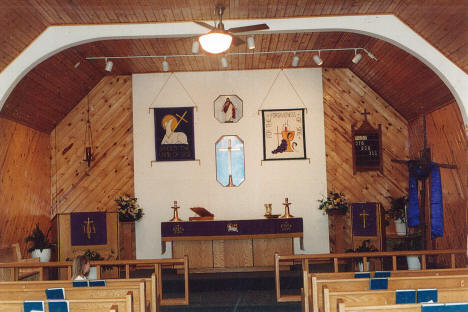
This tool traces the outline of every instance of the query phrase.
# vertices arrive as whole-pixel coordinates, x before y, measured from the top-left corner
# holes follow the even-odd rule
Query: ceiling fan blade
[[[232,44],[235,46],[241,45],[241,44],[245,43],[245,41],[236,36],[233,36],[233,40]]]
[[[269,29],[268,25],[266,24],[255,24],[257,25],[253,25],[241,27],[236,27],[228,29],[227,31],[233,33],[239,33],[252,31]]]
[[[209,29],[212,30],[217,28],[215,27],[210,25],[204,22],[196,21],[192,21],[195,23],[199,25]]]

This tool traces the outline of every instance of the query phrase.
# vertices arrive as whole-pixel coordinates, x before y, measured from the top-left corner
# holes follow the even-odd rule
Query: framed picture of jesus
[[[305,129],[304,114],[304,109],[286,109],[262,110],[263,132],[263,160],[283,160],[306,159]]]

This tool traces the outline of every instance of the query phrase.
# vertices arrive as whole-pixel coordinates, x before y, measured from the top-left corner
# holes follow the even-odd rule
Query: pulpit
[[[189,265],[191,269],[203,269],[207,271],[236,271],[259,270],[267,268],[273,268],[275,251],[283,255],[290,255],[294,253],[293,238],[298,236],[302,241],[303,233],[303,218],[289,218],[285,219],[230,220],[178,222],[162,222],[161,227],[161,234],[163,246],[168,242],[172,242],[172,256],[179,259],[185,255],[189,256]]]

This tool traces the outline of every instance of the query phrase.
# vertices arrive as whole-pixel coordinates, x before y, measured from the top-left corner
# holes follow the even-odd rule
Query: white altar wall
[[[291,215],[304,218],[304,239],[305,251],[300,251],[297,241],[295,245],[295,253],[329,253],[329,246],[327,217],[322,215],[317,208],[317,200],[326,194],[326,170],[321,69],[289,69],[278,75],[276,82],[272,85],[279,70],[226,71],[214,72],[185,72],[176,74],[183,87],[172,76],[156,98],[170,74],[133,74],[133,110],[135,193],[146,214],[136,225],[137,259],[170,257],[170,243],[166,253],[161,255],[160,223],[172,218],[172,204],[175,199],[180,204],[179,215],[184,221],[194,214],[189,207],[204,207],[215,214],[215,220],[230,219],[250,219],[263,218],[265,203],[272,203],[273,214],[283,214],[285,196],[292,202]],[[299,93],[308,111],[305,115],[305,135],[308,160],[261,161],[263,157],[262,118],[257,109],[302,108],[303,104],[294,89]],[[149,107],[169,107],[194,106],[191,97],[198,107],[195,113],[195,150],[197,161],[160,162],[151,164],[155,157],[153,110],[149,113]],[[215,142],[223,135],[237,135],[244,140],[245,156],[245,180],[239,187],[229,188],[223,187],[216,181]],[[221,94],[237,94],[243,101],[244,116],[237,124],[221,124],[214,118],[213,101]],[[293,88],[284,74],[290,79]]]

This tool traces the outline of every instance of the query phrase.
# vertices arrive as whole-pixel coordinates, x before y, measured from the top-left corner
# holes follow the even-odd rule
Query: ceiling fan
[[[206,28],[212,30],[206,34],[200,36],[199,39],[200,44],[205,51],[209,53],[216,54],[222,53],[229,49],[231,45],[237,46],[245,42],[234,34],[260,30],[270,29],[266,23],[240,27],[236,27],[225,30],[222,18],[225,8],[224,6],[216,6],[216,12],[218,16],[219,21],[214,27],[204,22],[194,21],[197,24]]]

